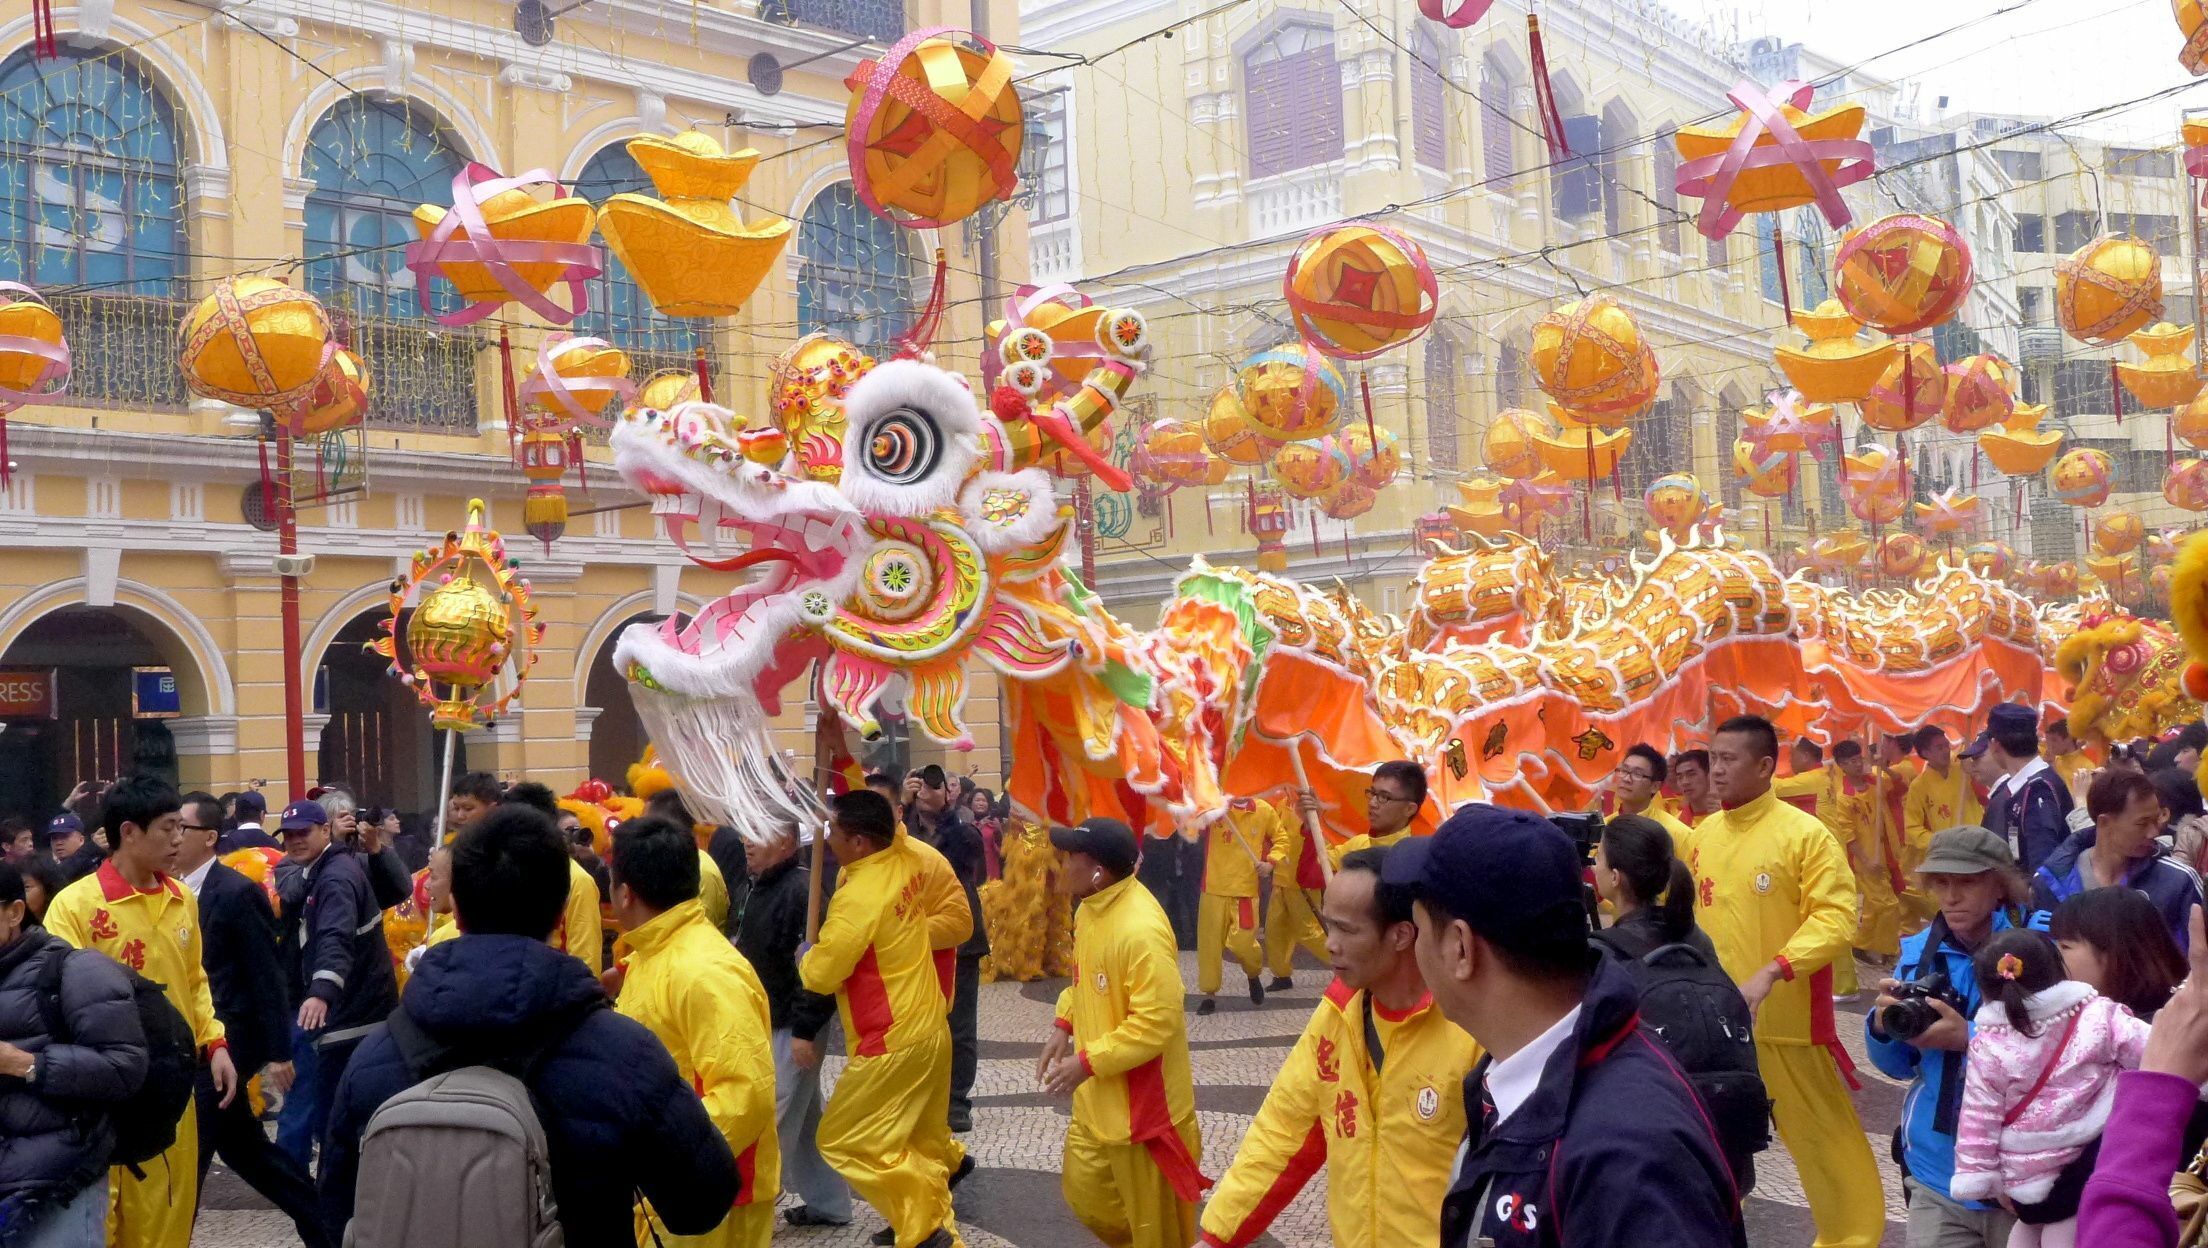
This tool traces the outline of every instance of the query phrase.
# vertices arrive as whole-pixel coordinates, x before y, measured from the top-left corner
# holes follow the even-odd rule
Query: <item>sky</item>
[[[1949,112],[2007,112],[2060,117],[2133,99],[2161,88],[2195,84],[2175,97],[2146,104],[2078,128],[2104,137],[2172,139],[2181,108],[2208,110],[2208,78],[2193,80],[2175,60],[2182,41],[2166,0],[1659,0],[1682,17],[1715,22],[1719,30],[1743,39],[1772,35],[1803,44],[1848,65],[1869,60],[1863,71],[1887,79],[1912,79],[1923,84],[1920,117],[1934,119],[1938,96],[1947,95]]]

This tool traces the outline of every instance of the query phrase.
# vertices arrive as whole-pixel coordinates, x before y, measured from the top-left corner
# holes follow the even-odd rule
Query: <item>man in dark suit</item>
[[[222,1021],[241,1082],[261,1071],[264,1087],[286,1092],[292,1082],[290,1013],[273,912],[263,888],[213,858],[220,829],[220,803],[212,796],[197,792],[184,799],[182,833],[173,872],[198,898],[205,964],[217,1016]],[[232,1171],[291,1217],[305,1248],[328,1248],[332,1241],[323,1224],[312,1181],[297,1161],[276,1147],[254,1116],[247,1095],[235,1096],[225,1109],[204,1069],[197,1088],[202,1181],[211,1156],[218,1152]]]

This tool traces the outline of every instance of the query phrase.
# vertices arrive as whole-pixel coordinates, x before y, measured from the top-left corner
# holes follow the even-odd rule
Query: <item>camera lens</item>
[[[1918,1000],[1905,1000],[1881,1008],[1879,1016],[1880,1027],[1888,1037],[1898,1040],[1907,1041],[1919,1036],[1937,1020],[1937,1014],[1925,1002]]]

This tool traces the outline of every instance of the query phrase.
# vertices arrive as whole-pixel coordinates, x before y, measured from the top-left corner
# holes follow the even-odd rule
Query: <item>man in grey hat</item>
[[[2006,840],[1981,826],[1960,826],[1935,833],[1918,872],[1924,891],[1940,908],[1928,928],[1904,940],[1894,978],[1882,981],[1878,1005],[1866,1019],[1868,1056],[1885,1075],[1911,1081],[1902,1128],[1902,1159],[1908,1196],[1906,1248],[2003,1248],[2015,1219],[1998,1206],[1955,1200],[1949,1194],[1971,1019],[1982,1002],[1971,958],[1991,935],[2021,922],[2024,881]],[[1923,999],[1933,1021],[1917,1031],[1913,1022],[1892,1035],[1883,1009],[1904,1000],[1903,985],[1932,983],[1944,977],[1947,991]]]

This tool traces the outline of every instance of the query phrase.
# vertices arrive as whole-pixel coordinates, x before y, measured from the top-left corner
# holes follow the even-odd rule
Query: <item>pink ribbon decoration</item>
[[[2197,146],[2187,146],[2184,151],[2184,165],[2189,175],[2194,178],[2208,180],[2208,144]],[[2208,209],[2208,182],[2204,182],[2202,194],[2202,206]]]
[[[1465,29],[1479,22],[1493,5],[1494,0],[1461,0],[1453,6],[1448,6],[1445,0],[1419,0],[1418,7],[1424,17],[1439,22],[1450,29]]]
[[[1696,220],[1697,231],[1715,241],[1729,235],[1744,214],[1728,202],[1734,184],[1744,171],[1790,164],[1801,172],[1828,223],[1836,229],[1851,221],[1851,215],[1840,194],[1841,189],[1869,178],[1876,169],[1873,146],[1861,139],[1806,140],[1781,112],[1780,100],[1806,112],[1813,99],[1814,87],[1795,79],[1778,84],[1774,98],[1752,82],[1743,79],[1727,96],[1747,114],[1740,131],[1726,152],[1685,162],[1678,167],[1675,188],[1679,195],[1699,197],[1704,201]],[[1829,174],[1823,162],[1837,162]],[[1768,134],[1771,143],[1758,142]]]
[[[547,169],[537,168],[508,179],[480,162],[470,162],[452,181],[454,203],[427,239],[407,245],[405,266],[415,274],[418,303],[425,315],[431,311],[430,277],[441,276],[447,263],[481,263],[506,294],[555,325],[567,325],[589,310],[586,282],[603,271],[599,250],[590,244],[497,239],[480,210],[483,202],[506,191],[552,186],[555,200],[569,197],[569,192]],[[573,307],[568,310],[521,279],[515,264],[562,264]],[[468,326],[487,317],[504,305],[500,302],[471,303],[455,312],[434,316],[438,323],[452,327]]]
[[[0,334],[0,354],[22,354],[47,360],[29,389],[22,391],[0,386],[0,415],[31,402],[59,394],[64,390],[72,368],[72,353],[65,339],[56,343],[49,343],[24,335]],[[0,296],[19,296],[15,299],[0,298],[0,306],[16,302],[29,302],[50,308],[45,299],[29,286],[11,281],[0,281]]]
[[[519,401],[524,405],[535,404],[557,414],[565,415],[575,424],[601,430],[609,429],[613,422],[600,412],[594,413],[577,399],[577,395],[584,393],[609,395],[612,400],[627,401],[637,393],[637,385],[626,377],[578,377],[570,380],[557,370],[555,360],[563,348],[612,349],[611,344],[600,338],[553,333],[539,345],[535,370],[519,390]]]

